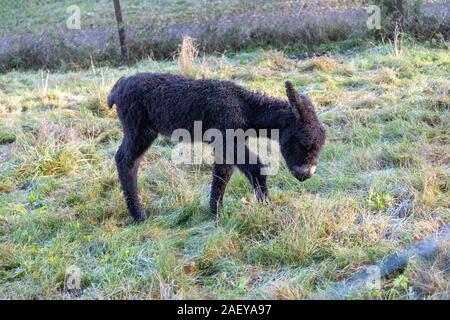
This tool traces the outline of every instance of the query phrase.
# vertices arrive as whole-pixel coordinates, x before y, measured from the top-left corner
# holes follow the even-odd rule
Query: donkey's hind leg
[[[157,136],[157,133],[148,130],[145,132],[132,132],[126,131],[122,142],[116,154],[115,158],[119,177],[122,187],[127,207],[129,212],[136,222],[145,220],[147,216],[144,211],[142,211],[139,203],[137,187],[137,175],[139,164],[145,152],[150,146]]]

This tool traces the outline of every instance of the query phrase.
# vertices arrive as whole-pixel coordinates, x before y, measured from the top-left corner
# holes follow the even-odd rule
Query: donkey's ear
[[[297,112],[300,118],[304,121],[308,121],[314,112],[314,111],[308,104],[306,100],[310,101],[307,98],[301,97],[295,89],[290,81],[286,81],[285,83],[286,89],[286,93],[289,101],[291,105]]]
[[[298,94],[290,81],[286,81],[285,83],[286,89],[286,93],[289,100],[289,101],[293,107],[297,107],[295,106],[300,103],[300,98]]]

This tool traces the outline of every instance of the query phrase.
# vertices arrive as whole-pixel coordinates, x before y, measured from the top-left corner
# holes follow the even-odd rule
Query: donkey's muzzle
[[[314,175],[316,170],[316,166],[314,165],[310,166],[294,166],[291,170],[292,174],[296,177],[296,179],[302,182],[310,178]]]

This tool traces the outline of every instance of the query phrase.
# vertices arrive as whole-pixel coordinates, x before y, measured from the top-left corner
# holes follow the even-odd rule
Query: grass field
[[[333,0],[301,1],[249,0],[215,1],[193,0],[150,1],[133,0],[122,2],[129,62],[134,63],[150,56],[159,60],[172,58],[183,36],[188,35],[196,39],[197,44],[204,53],[213,54],[265,47],[285,49],[289,45],[295,47],[366,36],[364,10],[352,0],[341,2]],[[0,1],[0,72],[29,69],[73,70],[88,69],[92,61],[97,65],[113,67],[124,63],[120,54],[114,10],[111,0],[78,2],[65,0],[61,1],[37,1],[26,5],[21,1]],[[65,24],[72,19],[74,4],[79,10],[79,29],[70,28]]]
[[[66,9],[72,5],[77,5],[80,9],[82,20],[82,28],[112,26],[116,23],[113,3],[108,0],[90,0],[86,1],[62,0],[57,1],[45,0],[32,2],[20,0],[18,1],[0,0],[1,11],[0,12],[0,34],[27,32],[40,32],[51,27],[50,29],[65,27],[68,16]],[[140,24],[154,15],[167,19],[175,19],[191,18],[203,12],[218,12],[225,13],[234,11],[239,12],[251,9],[269,9],[275,6],[292,3],[292,0],[226,0],[151,0],[147,1],[137,0],[127,0],[122,2],[122,11],[127,23],[132,24]],[[354,0],[341,1],[331,0],[319,0],[311,2],[338,7],[356,3]]]
[[[128,217],[112,159],[121,139],[121,128],[114,111],[107,110],[105,99],[110,87],[120,76],[142,71],[179,73],[177,61],[161,62],[146,60],[129,67],[92,69],[87,71],[62,73],[32,72],[11,72],[0,76],[0,298],[100,298],[263,298],[292,299],[307,298],[334,282],[346,278],[364,265],[381,259],[403,245],[433,233],[449,221],[449,94],[450,58],[447,51],[411,43],[397,56],[389,45],[366,46],[356,51],[332,51],[331,56],[301,61],[293,60],[276,51],[243,52],[231,57],[200,57],[195,62],[195,76],[233,80],[247,88],[284,98],[284,80],[290,80],[303,92],[311,96],[327,129],[328,139],[315,177],[299,184],[283,165],[279,175],[268,178],[274,209],[257,204],[243,174],[236,173],[228,187],[222,215],[216,219],[207,210],[211,166],[177,165],[170,161],[172,143],[159,138],[146,155],[140,170],[139,183],[142,202],[150,217],[144,224],[132,225]],[[443,252],[437,262],[429,264],[418,261],[402,273],[384,281],[381,289],[364,292],[359,297],[389,299],[448,298],[449,280],[448,253]],[[64,283],[67,267],[77,265],[82,271],[82,292],[66,292]]]
[[[366,5],[384,1],[355,0],[231,0],[171,0],[167,1],[157,0],[128,0],[122,2],[127,48],[127,63],[132,64],[149,57],[159,60],[172,59],[184,35],[196,38],[196,44],[203,53],[211,55],[236,53],[244,50],[249,51],[262,48],[289,51],[309,50],[310,46],[341,41],[368,41],[386,39],[392,32],[393,11],[387,4],[381,6],[381,31],[369,30],[366,24],[367,18]],[[92,62],[99,67],[116,67],[125,63],[121,55],[113,4],[110,0],[91,0],[80,2],[69,0],[52,1],[46,0],[32,2],[0,0],[0,73],[16,70],[45,69],[61,71],[88,70]],[[443,43],[448,40],[450,29],[449,19],[450,7],[447,0],[415,0],[405,2],[404,31],[423,42]],[[74,18],[73,4],[79,8],[79,29],[67,26]]]

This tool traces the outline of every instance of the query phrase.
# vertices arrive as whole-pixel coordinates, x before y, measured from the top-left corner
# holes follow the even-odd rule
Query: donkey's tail
[[[109,108],[112,108],[113,105],[116,104],[116,97],[117,93],[121,86],[121,84],[125,78],[126,77],[121,77],[114,85],[107,99],[107,104]]]

